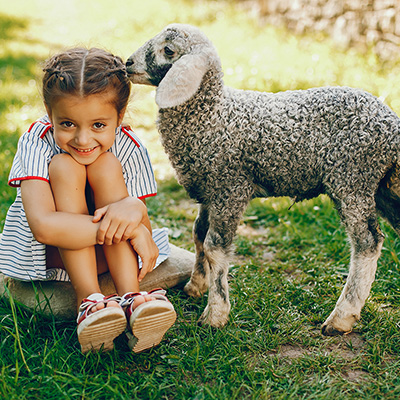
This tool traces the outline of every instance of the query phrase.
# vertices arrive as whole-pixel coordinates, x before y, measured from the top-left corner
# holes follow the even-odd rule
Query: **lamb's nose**
[[[130,57],[126,62],[126,67],[129,67],[133,65],[134,63],[134,62]]]

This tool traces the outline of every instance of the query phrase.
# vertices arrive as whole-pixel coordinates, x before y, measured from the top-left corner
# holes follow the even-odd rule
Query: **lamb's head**
[[[194,95],[199,88],[204,74],[213,66],[220,71],[220,60],[214,47],[207,37],[197,28],[189,25],[177,24],[171,24],[165,28],[157,35],[147,42],[128,58],[126,65],[130,79],[134,83],[157,86],[156,101],[160,108],[174,107],[184,103]]]

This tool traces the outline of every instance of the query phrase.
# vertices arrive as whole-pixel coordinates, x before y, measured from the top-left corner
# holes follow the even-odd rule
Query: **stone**
[[[8,297],[11,295],[14,301],[23,305],[33,311],[40,311],[47,315],[53,314],[55,318],[68,320],[76,318],[77,312],[76,295],[70,282],[45,281],[24,282],[13,279],[0,274],[0,295]],[[195,255],[191,252],[170,244],[171,250],[171,256],[150,273],[147,274],[141,283],[140,289],[146,291],[160,287],[166,289],[176,286],[185,282],[190,276],[195,260]],[[113,282],[109,273],[105,273],[98,278],[103,295],[108,295],[116,292]]]
[[[324,32],[333,38],[340,47],[347,48],[355,45],[365,51],[372,45],[376,45],[375,50],[379,57],[384,60],[398,59],[398,47],[396,43],[400,36],[400,2],[396,0],[286,0],[257,0],[259,12],[264,22],[274,25],[282,26],[299,34],[310,32]],[[396,36],[396,40],[386,38],[387,33]]]

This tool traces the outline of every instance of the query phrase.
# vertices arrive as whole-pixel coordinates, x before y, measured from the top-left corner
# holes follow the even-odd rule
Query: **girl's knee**
[[[90,165],[88,165],[88,169],[98,170],[103,172],[105,173],[110,170],[113,171],[117,170],[121,170],[121,164],[120,162],[114,154],[110,152],[105,152],[98,157],[97,160]]]
[[[62,177],[66,177],[71,180],[74,177],[80,178],[81,177],[86,177],[86,167],[78,163],[68,154],[64,153],[61,153],[54,156],[51,161],[49,165],[49,172],[50,182],[54,179],[59,179]]]
[[[91,164],[87,166],[87,171],[89,182],[94,181],[98,178],[104,181],[108,178],[112,180],[121,175],[122,177],[122,167],[120,162],[115,155],[109,152],[106,152],[99,156],[96,161]]]
[[[89,184],[93,191],[95,199],[96,207],[100,207],[122,199],[128,195],[121,164],[120,162],[112,153],[106,152],[101,155],[95,162],[87,166],[87,177]]]

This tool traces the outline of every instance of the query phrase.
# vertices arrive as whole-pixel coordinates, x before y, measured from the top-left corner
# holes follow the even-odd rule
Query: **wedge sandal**
[[[165,295],[166,291],[162,289],[155,289],[149,292],[128,293],[123,296],[120,304],[122,308],[126,307],[125,310],[129,328],[127,332],[128,342],[129,347],[134,353],[139,353],[158,345],[161,341],[164,335],[174,323],[176,319],[176,313],[173,306],[169,301]],[[141,295],[149,295],[155,299],[138,305],[133,311],[133,303],[135,298]]]
[[[120,302],[121,298],[116,295],[104,296],[99,293],[95,293],[83,300],[79,308],[77,320],[78,326],[77,332],[82,354],[92,350],[101,350],[105,351],[112,350],[114,346],[113,340],[122,333],[126,328],[126,317],[122,307],[107,307],[108,302],[113,301]],[[99,303],[104,303],[105,307],[88,315],[91,309]]]

